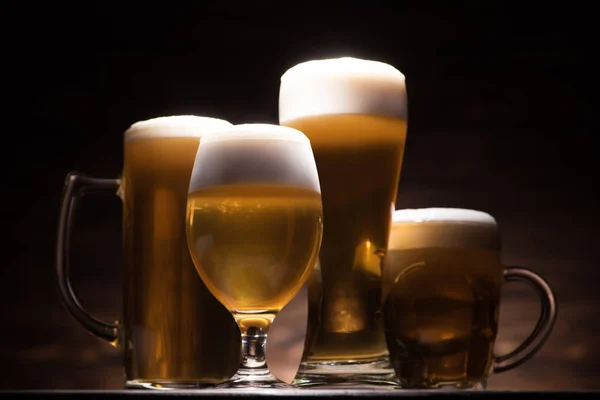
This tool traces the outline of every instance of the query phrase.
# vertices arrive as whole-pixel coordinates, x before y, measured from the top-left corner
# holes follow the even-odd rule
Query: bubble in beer
[[[131,125],[125,132],[125,142],[139,139],[158,138],[166,138],[201,137],[206,134],[217,132],[233,125],[229,122],[221,119],[191,115],[179,115],[177,116],[169,116],[159,117],[137,122]]]
[[[200,189],[220,185],[247,184],[265,184],[287,186],[308,189],[320,193],[319,181],[313,154],[309,139],[300,131],[289,127],[267,124],[243,124],[233,126],[217,133],[204,136],[196,157],[189,189],[190,194]]]
[[[279,119],[281,123],[304,117],[334,114],[373,114],[406,120],[407,114],[405,76],[393,66],[382,62],[345,57],[336,59],[314,60],[300,63],[286,71],[281,78],[279,102]]]

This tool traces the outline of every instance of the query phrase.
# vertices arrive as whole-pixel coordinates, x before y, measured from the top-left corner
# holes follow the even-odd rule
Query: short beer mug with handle
[[[67,176],[62,199],[58,236],[57,269],[60,294],[68,310],[88,331],[118,347],[123,352],[127,388],[194,388],[223,382],[235,373],[240,358],[240,337],[238,328],[228,311],[211,295],[197,274],[187,246],[185,224],[185,217],[188,186],[200,140],[203,135],[217,132],[232,125],[228,121],[212,118],[192,116],[170,116],[134,123],[124,134],[124,165],[122,179],[97,179],[74,173]],[[71,225],[81,195],[98,191],[109,191],[121,196],[123,204],[123,236],[124,288],[122,318],[117,322],[100,321],[89,314],[75,297],[69,279],[69,239],[72,234]]]
[[[394,214],[382,284],[384,318],[387,342],[392,363],[403,388],[429,388],[450,387],[472,389],[485,389],[489,374],[502,372],[514,368],[527,360],[540,349],[552,330],[557,314],[555,298],[548,284],[534,272],[521,267],[504,267],[501,262],[500,234],[495,219],[487,213],[467,209],[430,208],[398,210]],[[499,357],[492,355],[498,329],[500,294],[503,283],[517,281],[529,284],[540,297],[542,307],[539,319],[533,331],[525,341],[509,354]]]

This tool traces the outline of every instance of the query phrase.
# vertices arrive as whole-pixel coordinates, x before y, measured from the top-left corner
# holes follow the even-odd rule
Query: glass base
[[[325,362],[303,361],[300,366],[298,371],[291,385],[302,387],[307,386],[318,386],[325,385],[332,388],[358,388],[363,387],[368,388],[391,389],[399,387],[400,383],[388,359],[358,362]]]
[[[170,390],[186,390],[210,388],[214,388],[219,382],[211,383],[206,383],[194,381],[165,381],[157,380],[149,381],[131,380],[126,382],[125,389],[141,389],[169,391]]]
[[[485,390],[487,386],[487,380],[466,380],[452,381],[442,381],[433,383],[433,382],[417,384],[410,384],[404,381],[401,381],[399,389],[417,390],[422,389],[428,389],[444,391],[474,391]]]
[[[254,371],[252,370],[240,370],[232,377],[227,381],[214,387],[217,389],[249,389],[253,388],[268,389],[292,389],[293,386],[285,382],[278,379],[267,370]]]

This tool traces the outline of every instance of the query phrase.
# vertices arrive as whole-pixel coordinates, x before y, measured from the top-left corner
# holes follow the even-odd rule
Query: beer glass
[[[294,129],[264,124],[237,125],[219,134],[205,136],[197,154],[191,178],[187,203],[186,223],[188,246],[198,273],[212,294],[231,312],[241,331],[242,355],[238,372],[228,381],[216,387],[221,388],[285,388],[290,386],[270,374],[266,361],[266,342],[269,329],[278,312],[292,299],[305,282],[317,258],[322,232],[322,210],[319,181],[310,142],[302,133]]]
[[[490,214],[473,210],[445,208],[399,210],[395,212],[383,277],[384,315],[387,342],[393,365],[404,388],[428,388],[449,387],[479,389],[485,388],[489,374],[502,372],[514,368],[527,360],[538,351],[550,334],[557,315],[555,298],[548,284],[534,272],[520,267],[503,267],[501,260],[501,247],[500,234],[495,220]],[[541,299],[541,313],[535,329],[525,341],[512,352],[503,356],[493,356],[493,350],[498,328],[501,286],[506,282],[527,282]]]
[[[310,61],[296,65],[284,73],[281,79],[279,102],[279,124],[302,130],[309,138],[315,155],[321,186],[324,217],[324,228],[319,260],[307,284],[309,296],[307,333],[302,360],[293,384],[301,385],[369,383],[380,385],[396,385],[397,381],[389,360],[381,316],[381,274],[398,187],[407,129],[407,101],[404,75],[392,66],[380,62],[349,58]]]
[[[123,355],[127,388],[193,388],[216,384],[224,381],[234,374],[239,360],[239,331],[228,312],[210,293],[197,275],[187,247],[185,232],[186,197],[194,160],[202,135],[230,127],[230,123],[223,120],[196,116],[169,116],[134,123],[124,134],[124,160],[123,173],[121,179],[98,179],[75,173],[68,174],[63,193],[58,234],[57,263],[58,280],[61,296],[68,311],[91,333],[119,348]],[[122,318],[117,322],[100,321],[89,314],[75,296],[69,280],[69,238],[76,233],[71,229],[77,206],[82,196],[98,191],[111,192],[122,197],[123,211],[122,220],[124,277]]]

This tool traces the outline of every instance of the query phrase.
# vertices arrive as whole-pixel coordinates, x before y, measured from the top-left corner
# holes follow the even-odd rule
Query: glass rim
[[[201,146],[205,145],[209,143],[228,141],[233,142],[247,140],[273,140],[304,143],[310,145],[310,140],[304,133],[297,129],[281,125],[258,123],[249,123],[245,124],[233,125],[217,132],[207,134],[201,138]]]

